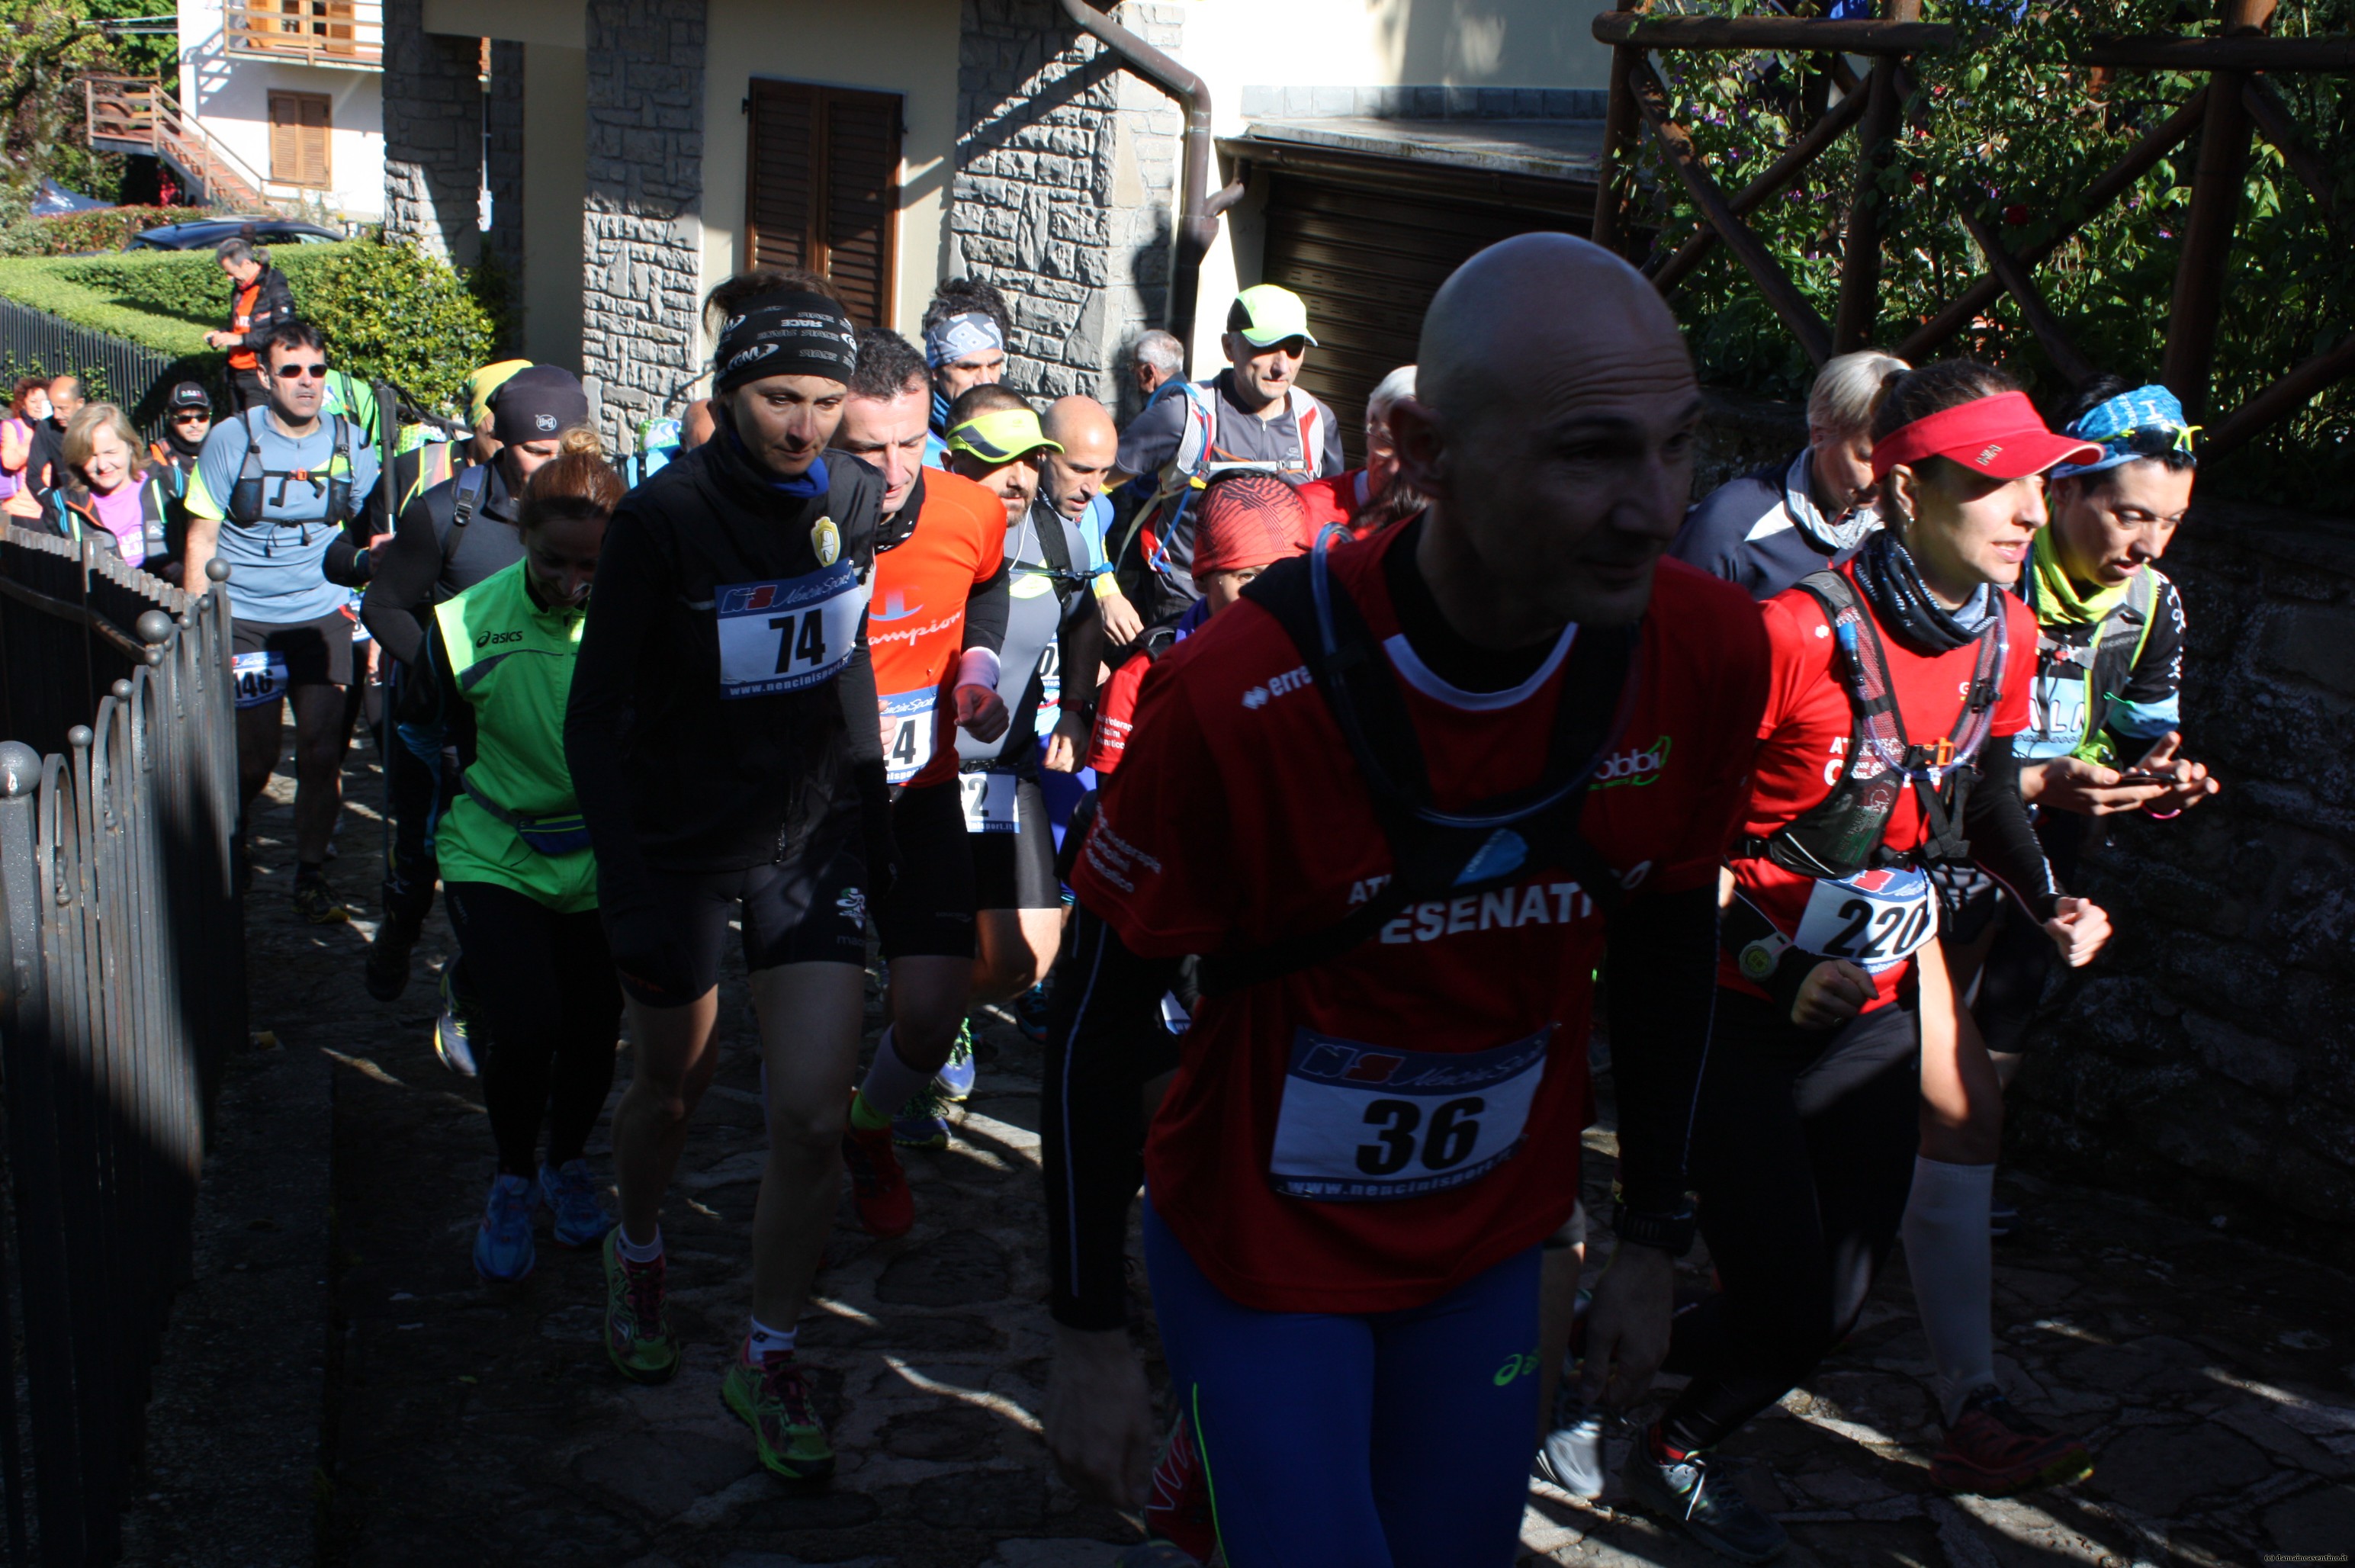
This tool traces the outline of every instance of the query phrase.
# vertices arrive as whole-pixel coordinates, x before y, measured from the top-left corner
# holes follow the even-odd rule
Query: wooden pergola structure
[[[1774,16],[1714,17],[1611,11],[1595,18],[1593,36],[1614,48],[1604,152],[1604,178],[1592,232],[1596,243],[1623,250],[1638,127],[1646,127],[1708,225],[1648,269],[1664,294],[1692,272],[1713,245],[1724,245],[1814,363],[1865,346],[1876,317],[1884,216],[1878,176],[1888,161],[1914,86],[1909,59],[1965,43],[1954,27],[1921,21],[1921,0],[1882,0],[1884,16],[1868,21]],[[2355,217],[2339,202],[2331,176],[2266,78],[2285,72],[2355,73],[2355,37],[2276,37],[2265,35],[2275,0],[2224,0],[2221,37],[2132,37],[2098,39],[2077,64],[2206,74],[2208,82],[2080,192],[2074,220],[2016,253],[2003,245],[1993,215],[1966,208],[1958,214],[1988,268],[1894,348],[1918,362],[2008,293],[2055,368],[2078,379],[2091,368],[2038,289],[2032,272],[2197,130],[2201,137],[2169,314],[2162,379],[2198,420],[2209,403],[2226,265],[2239,214],[2253,133],[2275,145],[2339,234],[2355,243]],[[1764,171],[1730,195],[1713,178],[1648,57],[1652,50],[1806,53],[1843,93]],[[1827,324],[1743,219],[1783,188],[1851,129],[1864,143],[1843,242],[1838,307]],[[2355,370],[2353,336],[2295,368],[2210,427],[2202,450],[2221,456]],[[1870,75],[1859,80],[1844,56],[1870,59]]]

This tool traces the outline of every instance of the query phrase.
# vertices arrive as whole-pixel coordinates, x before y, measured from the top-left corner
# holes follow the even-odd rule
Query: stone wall
[[[2083,889],[2110,910],[2119,933],[2101,963],[2054,983],[2012,1108],[2012,1141],[2029,1162],[2164,1201],[2231,1230],[2274,1237],[2342,1264],[2355,1261],[2355,524],[2226,503],[2197,505],[2164,562],[2181,592],[2189,623],[2184,707],[2188,753],[2210,763],[2225,785],[2220,797],[2171,821],[2124,820],[2090,860]]]
[[[485,102],[486,143],[483,180],[491,198],[491,226],[484,237],[487,253],[504,272],[511,288],[520,285],[523,253],[524,105],[524,44],[495,39],[491,45],[491,72]]]
[[[388,0],[383,8],[384,69],[381,86],[387,234],[412,240],[428,252],[464,268],[474,265],[480,250],[479,194],[481,189],[483,112],[480,79],[480,39],[426,33],[422,24],[422,0]]]
[[[959,90],[960,139],[952,196],[950,273],[990,281],[1007,293],[1016,315],[1007,380],[1032,396],[1048,397],[1083,392],[1114,402],[1118,363],[1128,345],[1163,318],[1182,116],[1173,101],[1128,73],[1092,37],[1075,33],[1050,0],[964,0]],[[1178,5],[1131,0],[1116,13],[1123,24],[1158,48],[1175,52],[1181,41],[1183,13]]]
[[[2104,903],[2118,932],[2106,955],[2086,970],[2055,976],[2031,1039],[2031,1054],[2010,1100],[2009,1149],[2020,1166],[2156,1199],[2233,1232],[2254,1233],[2342,1264],[2355,1263],[2355,524],[2224,502],[2200,502],[2179,533],[2163,565],[2183,597],[2189,626],[2184,683],[2186,752],[2217,771],[2224,793],[2173,821],[2125,818],[2089,856],[2075,889]],[[1800,409],[1710,393],[1694,493],[1795,448],[1805,439]]]
[[[706,0],[592,0],[588,10],[588,150],[584,224],[583,373],[610,431],[675,406],[702,366],[699,325],[703,101],[707,20]]]

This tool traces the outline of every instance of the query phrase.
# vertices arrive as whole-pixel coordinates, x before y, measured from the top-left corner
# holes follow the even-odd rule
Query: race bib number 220
[[[715,593],[722,697],[735,699],[800,689],[829,679],[840,671],[851,655],[866,598],[853,569],[846,562],[803,577],[770,581],[720,586]]]

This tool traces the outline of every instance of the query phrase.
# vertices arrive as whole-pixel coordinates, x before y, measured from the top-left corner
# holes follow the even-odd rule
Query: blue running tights
[[[1530,1247],[1424,1307],[1369,1316],[1261,1312],[1233,1302],[1201,1273],[1147,1202],[1144,1219],[1145,1251],[1174,1395],[1195,1425],[1230,1568],[1508,1568],[1517,1558],[1536,1427],[1540,1249]]]

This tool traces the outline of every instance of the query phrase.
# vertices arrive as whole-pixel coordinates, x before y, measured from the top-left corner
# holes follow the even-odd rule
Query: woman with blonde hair
[[[459,945],[455,984],[472,1029],[498,1162],[473,1251],[476,1271],[486,1281],[510,1283],[527,1276],[536,1261],[532,1218],[543,1204],[553,1211],[553,1240],[570,1248],[595,1246],[613,1225],[583,1150],[613,1082],[622,997],[598,910],[596,868],[563,749],[563,726],[589,595],[610,517],[625,490],[591,430],[573,429],[527,483],[516,515],[523,558],[433,608],[426,626],[429,677],[410,686],[410,719],[457,750],[462,790],[435,833],[445,900]]]
[[[78,411],[68,424],[60,450],[61,472],[50,495],[50,524],[55,533],[78,541],[86,538],[120,554],[127,564],[160,573],[170,552],[166,533],[165,492],[152,478],[137,432],[118,405],[91,401]]]

